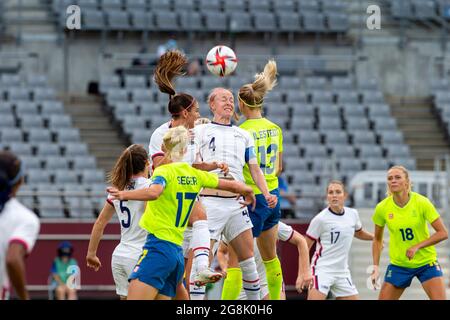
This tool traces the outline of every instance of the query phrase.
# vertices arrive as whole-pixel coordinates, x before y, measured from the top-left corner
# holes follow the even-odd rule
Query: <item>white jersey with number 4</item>
[[[348,261],[348,257],[355,232],[361,230],[362,226],[357,210],[348,207],[344,207],[344,214],[337,214],[332,212],[328,207],[315,216],[310,223],[306,235],[316,241],[316,250],[312,260],[311,266],[313,275],[318,272],[341,273],[345,273],[349,272]]]
[[[34,246],[38,236],[40,227],[40,222],[36,215],[31,211],[20,203],[16,198],[11,198],[5,205],[3,209],[0,213],[0,300],[6,300],[9,296],[8,292],[10,286],[6,266],[6,256],[10,243],[18,243],[23,245],[27,254],[30,254]]]
[[[212,122],[211,123],[199,125],[194,128],[195,138],[195,142],[199,151],[199,159],[204,162],[225,162],[229,167],[229,172],[234,179],[240,181],[244,182],[243,169],[246,163],[257,163],[254,148],[254,141],[248,132],[234,125],[225,125]],[[220,168],[210,172],[216,173],[221,175]]]
[[[171,127],[170,124],[170,120],[160,126],[152,133],[149,145],[149,155],[152,160],[157,156],[163,156],[164,152],[161,150],[163,142],[164,135],[168,132]],[[194,143],[188,143],[187,148],[187,152],[182,160],[190,164],[194,163],[197,154],[196,147]]]
[[[121,226],[121,239],[119,244],[115,249],[112,256],[116,256],[135,259],[137,260],[141,253],[147,237],[147,232],[139,226],[139,222],[145,210],[146,201],[130,201],[111,200],[109,195],[108,197],[107,202],[114,206],[116,212]],[[152,180],[140,177],[136,179],[133,179],[128,190],[134,190],[146,188],[150,186]]]

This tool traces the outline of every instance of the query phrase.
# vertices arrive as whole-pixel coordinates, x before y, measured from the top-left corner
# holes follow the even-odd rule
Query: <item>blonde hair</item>
[[[212,89],[208,96],[207,100],[208,102],[208,106],[209,104],[210,108],[217,94],[217,91],[222,90],[228,91],[229,92],[233,95],[232,91],[229,89],[219,87]],[[237,111],[233,111],[233,119],[234,117],[235,121],[239,121],[240,117],[236,112]]]
[[[255,80],[253,83],[244,85],[240,88],[238,96],[239,100],[245,105],[250,108],[261,108],[262,106],[264,97],[268,91],[272,90],[275,85],[276,87],[277,81],[276,77],[277,75],[277,66],[275,60],[269,60],[265,66],[263,72],[255,75]]]
[[[163,140],[163,144],[165,148],[165,156],[176,162],[176,161],[180,161],[183,157],[185,153],[188,140],[188,130],[183,126],[178,126],[173,128],[172,128],[164,135]]]
[[[388,171],[388,172],[394,169],[397,169],[403,172],[408,183],[408,187],[407,190],[408,194],[411,192],[412,188],[412,183],[410,179],[408,170],[403,166],[399,165],[395,165],[397,166],[392,166]],[[390,196],[392,195],[392,191],[391,193],[388,182],[386,185],[386,196]]]

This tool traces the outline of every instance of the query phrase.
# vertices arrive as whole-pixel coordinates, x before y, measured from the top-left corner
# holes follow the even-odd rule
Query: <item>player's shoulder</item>
[[[357,209],[345,206],[344,207],[344,211],[347,213],[349,213],[353,215],[359,215],[358,211],[357,210]]]
[[[163,136],[170,128],[169,121],[167,122],[165,122],[158,127],[154,130],[151,136],[151,139],[154,139]]]
[[[390,206],[392,203],[392,196],[387,196],[387,197],[378,203],[375,208],[376,211],[383,210]]]
[[[6,203],[3,214],[10,217],[14,220],[19,224],[25,223],[29,224],[33,224],[39,226],[40,223],[38,218],[35,213],[28,208],[15,198],[12,198]]]
[[[146,178],[142,177],[138,177],[135,181],[135,189],[141,189],[149,187],[149,186],[151,183],[151,179]]]
[[[415,192],[411,192],[411,197],[414,198],[415,201],[418,202],[423,203],[427,203],[431,201],[427,198],[427,197]]]
[[[312,219],[312,220],[317,221],[322,221],[329,213],[328,207],[325,208],[315,215]]]
[[[246,138],[251,138],[251,134],[246,130],[243,128],[242,128],[234,125],[233,124],[232,129],[233,127],[236,133],[237,134],[245,137]]]

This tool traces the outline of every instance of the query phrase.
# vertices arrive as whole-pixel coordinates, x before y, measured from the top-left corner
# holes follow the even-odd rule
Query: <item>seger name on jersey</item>
[[[179,186],[180,185],[197,185],[197,179],[196,177],[188,176],[178,176],[177,178]]]
[[[262,130],[258,132],[253,132],[253,136],[255,140],[264,139],[264,138],[278,136],[279,134],[278,130],[276,129],[271,129],[267,130]]]

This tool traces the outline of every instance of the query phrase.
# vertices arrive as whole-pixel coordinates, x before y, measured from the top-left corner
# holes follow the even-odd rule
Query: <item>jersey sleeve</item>
[[[375,224],[381,227],[384,227],[386,223],[386,219],[385,219],[383,207],[382,207],[379,205],[377,205],[375,209],[375,212],[373,216],[372,215],[372,220],[374,223]]]
[[[151,159],[152,159],[157,156],[163,156],[164,154],[161,149],[162,145],[162,140],[157,132],[155,132],[151,137],[149,145],[149,155]]]
[[[280,221],[278,224],[278,239],[285,242],[289,241],[292,237],[294,233],[294,231],[292,227]]]
[[[255,164],[259,163],[257,161],[255,149],[254,141],[250,134],[242,129],[245,134],[246,138],[245,155],[245,162],[249,164]]]
[[[9,243],[18,243],[22,244],[25,248],[27,253],[31,253],[37,239],[39,233],[40,225],[39,221],[36,217],[30,216],[27,220],[22,220],[20,224],[16,226],[14,230],[9,239]]]
[[[217,174],[212,173],[205,171],[194,169],[196,172],[197,177],[200,179],[201,185],[202,187],[211,188],[217,188],[217,187],[219,183],[219,179]]]
[[[194,138],[194,142],[196,153],[194,160],[194,163],[200,163],[203,161],[201,153],[202,139],[203,130],[201,129],[205,126],[203,125],[199,125],[193,128]]]
[[[168,168],[166,167],[157,167],[152,175],[151,184],[158,184],[163,186],[163,188],[166,188],[167,184],[171,182],[169,181],[172,181],[170,171],[166,169]]]
[[[440,217],[440,216],[436,209],[432,203],[429,199],[425,198],[423,202],[423,208],[424,216],[427,222],[432,223],[437,219]]]
[[[311,221],[306,232],[306,235],[310,238],[314,240],[316,240],[320,237],[321,233],[321,225],[320,216],[315,216]]]
[[[281,128],[279,127],[278,126],[279,135],[279,139],[278,152],[282,153],[283,151],[283,133]]]
[[[355,230],[356,232],[361,230],[362,229],[362,225],[359,214],[357,210],[354,210],[355,214]]]

